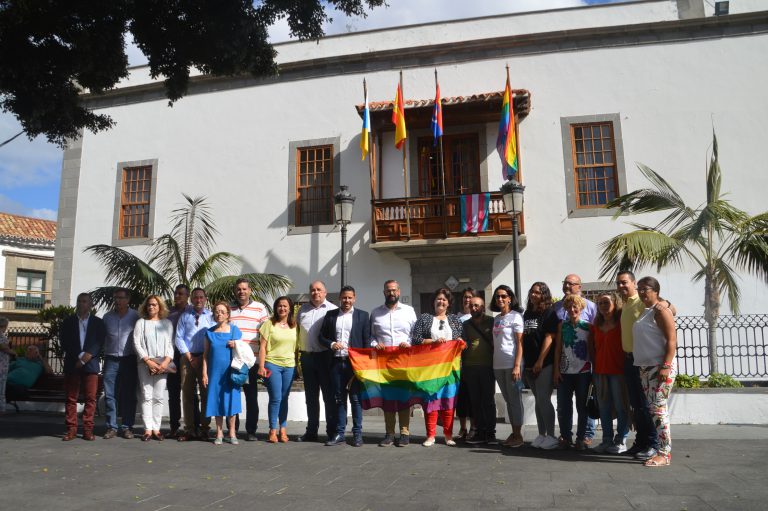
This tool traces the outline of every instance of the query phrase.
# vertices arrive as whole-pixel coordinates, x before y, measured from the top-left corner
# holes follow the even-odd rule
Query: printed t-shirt
[[[493,369],[508,369],[514,367],[517,347],[517,334],[523,332],[523,319],[521,314],[515,311],[511,311],[503,315],[499,315],[494,318],[493,331],[494,348],[493,365]]]

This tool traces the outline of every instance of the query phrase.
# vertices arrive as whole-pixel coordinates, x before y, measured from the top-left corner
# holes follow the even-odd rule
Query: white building
[[[221,235],[218,248],[243,255],[246,270],[285,274],[296,284],[291,293],[304,293],[312,279],[324,279],[331,293],[338,291],[340,235],[333,221],[332,197],[342,183],[357,197],[348,242],[348,281],[358,289],[358,305],[367,310],[382,302],[382,282],[393,277],[401,283],[403,299],[417,306],[446,280],[491,292],[497,284],[513,285],[511,222],[500,209],[501,164],[495,149],[501,96],[508,64],[516,101],[521,178],[527,187],[520,258],[523,294],[533,281],[546,281],[557,295],[564,275],[577,272],[591,288],[612,287],[598,282],[600,243],[629,227],[599,206],[608,196],[647,186],[634,164],[639,161],[660,172],[693,206],[705,201],[705,173],[714,125],[718,135],[724,188],[735,205],[752,213],[766,209],[765,142],[768,138],[768,9],[765,1],[730,1],[730,15],[717,16],[704,0],[651,0],[609,5],[505,15],[334,36],[315,42],[277,44],[280,75],[270,79],[195,77],[187,97],[168,108],[161,83],[150,78],[147,67],[137,67],[113,93],[84,99],[90,106],[116,120],[116,127],[97,136],[87,132],[64,153],[53,290],[55,303],[72,303],[77,293],[103,284],[103,274],[94,258],[82,251],[89,244],[110,243],[142,254],[151,238],[168,232],[170,212],[182,202],[182,194],[208,196]],[[447,197],[444,204],[428,172],[435,68],[439,74],[444,109]],[[692,268],[669,268],[658,274],[663,290],[682,314],[702,315],[703,284],[691,284]],[[390,116],[399,70],[403,71],[409,137],[407,144],[411,237],[408,241],[401,153],[394,148]],[[457,216],[458,193],[492,192],[491,231],[478,236],[460,232]],[[576,146],[590,147],[588,132],[602,137],[589,156],[603,162],[591,193],[576,194]],[[372,105],[374,182],[359,149],[361,121],[357,108],[362,102],[365,77]],[[744,275],[742,312],[768,311],[766,284]],[[645,216],[627,219],[651,225],[657,219]]]

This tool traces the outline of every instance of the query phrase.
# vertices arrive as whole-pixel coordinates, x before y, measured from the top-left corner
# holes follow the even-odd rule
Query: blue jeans
[[[608,375],[594,375],[596,394],[598,401],[603,434],[602,444],[614,444],[613,411],[615,409],[617,420],[616,440],[623,440],[627,438],[628,434],[628,411],[624,405],[624,390],[625,388],[623,375],[610,374]]]
[[[625,357],[624,371],[628,397],[630,405],[633,410],[633,414],[636,431],[635,444],[643,449],[651,448],[656,448],[658,444],[657,432],[649,411],[647,399],[642,387],[640,377],[639,367],[634,366],[634,360],[631,354]]]
[[[591,380],[591,372],[576,374],[561,374],[562,379],[557,388],[557,414],[561,437],[568,442],[573,442],[572,428],[573,422],[573,397],[575,392],[577,416],[577,440],[583,440],[586,434],[587,416],[586,401],[589,384]]]
[[[106,412],[106,429],[118,429],[117,420],[119,414],[122,419],[122,429],[132,429],[135,420],[136,408],[136,397],[138,378],[136,357],[132,355],[120,357],[112,356],[104,356],[103,378]]]
[[[336,434],[344,437],[347,423],[347,398],[349,398],[352,410],[352,418],[353,422],[352,431],[354,438],[362,438],[362,427],[363,415],[359,392],[359,381],[355,378],[352,382],[348,391],[347,385],[354,377],[354,375],[351,364],[348,359],[342,359],[334,356],[331,367],[331,374],[333,389],[337,412],[337,427]]]
[[[330,365],[332,353],[328,350],[320,352],[300,352],[300,358],[305,394],[305,398],[307,413],[307,419],[306,434],[317,435],[319,427],[320,393],[322,392],[325,410],[326,424],[326,433],[329,438],[335,435],[337,430],[336,421],[337,410],[331,384]]]
[[[269,362],[265,362],[265,368],[271,371],[271,375],[265,381],[269,397],[268,410],[269,427],[274,430],[286,427],[287,422],[288,404],[288,400],[295,371],[295,367],[285,367],[273,364]]]

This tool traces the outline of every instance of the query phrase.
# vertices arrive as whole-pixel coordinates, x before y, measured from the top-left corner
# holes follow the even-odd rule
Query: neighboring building
[[[51,303],[52,276],[56,235],[56,222],[4,213],[0,213],[0,284],[0,314],[9,318],[12,326],[21,326],[25,324],[38,324],[36,317],[38,310]]]
[[[116,120],[115,128],[96,135],[86,132],[65,151],[53,291],[55,303],[72,303],[77,293],[103,284],[103,274],[93,256],[82,253],[87,245],[107,243],[144,255],[148,241],[169,231],[169,215],[182,201],[182,194],[208,196],[220,234],[218,249],[241,254],[245,270],[285,274],[295,282],[293,293],[304,293],[311,279],[324,279],[331,294],[338,291],[340,234],[334,223],[333,196],[344,183],[357,198],[348,241],[348,281],[358,288],[358,306],[368,309],[382,302],[382,282],[393,277],[401,283],[403,300],[425,309],[433,290],[449,281],[457,291],[467,285],[490,292],[495,284],[513,284],[511,223],[500,202],[501,166],[495,148],[505,69],[509,65],[517,117],[521,178],[526,187],[521,258],[522,290],[543,279],[558,293],[565,274],[579,273],[590,290],[613,285],[598,282],[600,243],[628,228],[602,207],[612,197],[646,185],[634,164],[639,161],[657,170],[693,205],[705,200],[704,174],[714,126],[718,135],[724,188],[736,205],[753,213],[766,209],[763,147],[768,137],[768,65],[768,12],[759,1],[730,1],[731,15],[717,16],[704,0],[651,0],[462,20],[348,34],[315,41],[276,44],[281,75],[267,79],[194,77],[187,97],[168,108],[161,81],[150,79],[148,67],[136,67],[117,89],[101,96],[84,96],[87,106]],[[702,314],[703,284],[691,284],[692,268],[668,268],[658,274],[664,291],[682,314]],[[408,131],[408,199],[405,192],[401,152],[394,149],[391,111],[399,70],[403,71]],[[461,195],[491,191],[489,230],[480,234],[462,233],[458,219]],[[445,200],[429,128],[437,69],[444,102]],[[359,150],[364,77],[368,83],[373,137],[372,172]],[[742,282],[743,312],[768,311],[766,285],[747,275]],[[638,216],[629,220],[651,225],[662,217]]]

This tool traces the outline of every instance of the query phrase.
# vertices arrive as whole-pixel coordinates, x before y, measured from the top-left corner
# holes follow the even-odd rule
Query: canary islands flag
[[[464,341],[458,340],[444,343],[425,344],[403,349],[396,347],[388,347],[383,350],[353,348],[349,350],[349,356],[356,377],[362,384],[361,401],[363,409],[381,408],[386,412],[395,412],[406,409],[415,404],[420,404],[426,412],[451,409],[455,407],[460,377],[461,353]]]
[[[405,120],[404,115],[404,102],[400,84],[398,84],[396,95],[394,102],[391,122],[395,125],[395,144],[397,149],[401,149],[407,137]]]
[[[369,151],[370,118],[370,116],[367,91],[366,90],[365,97],[365,102],[363,116],[363,121],[360,145],[362,156],[362,160],[366,160],[365,159]]]
[[[515,131],[515,121],[509,77],[507,78],[503,99],[496,146],[502,163],[503,178],[506,180],[513,178],[518,169],[517,145]]]

